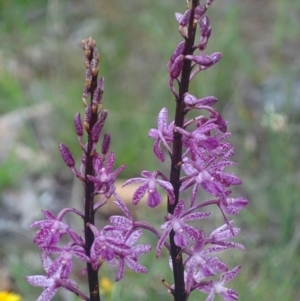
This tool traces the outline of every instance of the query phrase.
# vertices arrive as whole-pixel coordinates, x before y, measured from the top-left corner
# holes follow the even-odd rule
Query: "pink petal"
[[[148,187],[148,183],[145,183],[136,190],[133,196],[132,203],[133,201],[133,204],[137,205],[140,201],[143,196],[144,196],[146,192]]]
[[[149,207],[153,208],[157,206],[161,203],[162,199],[161,195],[156,191],[152,191],[154,192],[149,192],[147,200],[147,202],[146,202]]]

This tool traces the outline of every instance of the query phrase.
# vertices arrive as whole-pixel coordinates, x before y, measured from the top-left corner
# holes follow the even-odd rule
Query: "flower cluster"
[[[106,110],[102,110],[102,98],[104,87],[104,78],[97,79],[98,71],[99,57],[95,42],[90,38],[82,41],[86,71],[86,80],[83,92],[83,102],[85,106],[85,114],[83,122],[78,112],[74,118],[74,124],[79,144],[83,152],[80,168],[76,168],[74,159],[68,147],[64,143],[59,144],[59,150],[63,160],[77,178],[83,183],[86,193],[84,201],[85,212],[72,208],[65,208],[57,216],[46,210],[42,211],[46,219],[34,222],[30,228],[40,227],[34,238],[34,243],[42,252],[42,262],[46,275],[26,276],[28,283],[35,286],[40,286],[45,289],[36,301],[50,301],[58,289],[62,287],[72,292],[84,300],[92,300],[92,294],[96,295],[94,290],[90,293],[90,297],[80,291],[76,282],[69,278],[72,270],[74,257],[87,264],[87,268],[82,272],[90,274],[90,267],[96,274],[104,262],[116,268],[116,282],[124,277],[125,266],[137,273],[146,273],[147,269],[138,262],[139,256],[151,251],[151,246],[136,244],[142,233],[142,229],[137,229],[140,225],[135,225],[133,219],[125,205],[116,193],[114,184],[117,176],[124,170],[125,164],[114,170],[115,154],[109,151],[111,137],[108,133],[104,133],[99,153],[97,149],[101,133],[108,114]],[[116,200],[116,204],[124,213],[126,217],[111,217],[112,225],[99,229],[94,224],[94,216],[96,211],[107,203],[108,199],[113,196]],[[84,237],[71,228],[63,220],[67,213],[75,214],[84,220]],[[157,180],[158,184],[168,191],[169,195],[173,195],[171,185],[162,180]],[[149,191],[153,200],[158,201],[156,192]],[[152,186],[155,191],[155,179],[157,175],[153,175]],[[87,105],[86,98],[91,95],[91,103]],[[96,195],[100,198],[97,203],[93,202]],[[99,289],[97,280],[95,289]],[[84,143],[85,134],[88,142]],[[150,176],[146,173],[146,177]]]
[[[84,120],[78,112],[74,118],[74,124],[79,144],[83,152],[80,168],[76,168],[74,159],[68,147],[61,143],[59,149],[63,160],[77,178],[83,183],[85,191],[84,212],[71,208],[65,208],[56,216],[45,210],[45,220],[34,222],[31,227],[40,227],[33,241],[42,251],[42,260],[46,276],[28,276],[27,281],[34,286],[41,286],[45,289],[37,301],[50,301],[60,286],[67,289],[84,300],[99,301],[98,271],[105,263],[116,269],[115,282],[124,278],[125,266],[137,273],[146,273],[148,269],[138,262],[139,257],[153,249],[150,245],[136,244],[145,229],[151,232],[157,237],[156,256],[160,256],[164,247],[170,254],[170,266],[174,275],[174,285],[166,285],[176,301],[186,300],[192,291],[199,291],[207,294],[206,301],[212,301],[217,292],[226,301],[238,300],[237,292],[223,286],[238,274],[240,266],[231,269],[214,254],[231,249],[244,249],[242,245],[231,240],[241,232],[227,216],[235,215],[249,203],[244,197],[232,197],[231,186],[239,185],[243,182],[235,175],[225,171],[225,168],[237,165],[229,159],[234,155],[234,147],[226,140],[231,135],[227,130],[227,123],[213,107],[218,100],[213,96],[199,98],[189,92],[189,83],[194,79],[196,74],[213,66],[221,59],[222,55],[218,52],[207,54],[206,47],[211,34],[210,21],[206,13],[213,0],[207,0],[205,5],[189,0],[186,12],[175,14],[183,40],[176,47],[167,65],[169,76],[168,86],[176,100],[176,115],[174,121],[168,122],[168,109],[162,108],[158,115],[157,128],[150,129],[148,136],[154,140],[153,152],[161,162],[165,162],[165,150],[171,158],[170,178],[159,170],[142,172],[140,177],[128,179],[123,186],[140,183],[131,200],[136,206],[146,194],[146,204],[151,208],[159,206],[163,199],[162,191],[168,198],[168,211],[159,229],[144,221],[135,221],[122,199],[117,195],[114,184],[117,177],[124,169],[124,164],[114,170],[115,154],[109,151],[111,137],[107,132],[103,136],[99,152],[98,148],[101,133],[108,114],[102,107],[104,84],[104,78],[98,78],[99,55],[94,41],[90,38],[82,42],[86,72],[86,78],[83,94],[85,109]],[[77,284],[69,278],[73,264],[71,260],[75,257],[86,263],[90,293],[89,297],[78,289]],[[100,229],[96,226],[94,216],[96,211],[107,203],[110,197],[114,197],[114,203],[123,212],[122,216],[113,215],[109,218],[110,224]],[[221,226],[206,234],[200,224],[212,214],[206,210],[212,206],[218,207],[223,219]],[[69,227],[62,219],[68,213],[76,214],[84,220],[84,237]],[[188,112],[200,109],[200,116],[188,118]],[[199,40],[195,44],[195,35],[197,27],[200,32]],[[61,239],[64,236],[69,238],[64,245]],[[99,199],[97,203],[93,202],[96,194]],[[90,104],[86,102],[90,95]]]
[[[178,192],[168,198],[169,209],[164,222],[161,226],[162,233],[157,244],[156,255],[159,256],[168,236],[171,242],[169,250],[171,254],[170,267],[175,272],[173,265],[178,263],[178,255],[182,257],[182,271],[185,291],[180,293],[188,296],[194,289],[208,294],[206,301],[213,301],[215,293],[220,294],[224,300],[237,300],[239,295],[233,290],[225,288],[224,284],[236,276],[241,267],[237,267],[230,271],[226,264],[212,255],[232,248],[243,249],[243,245],[230,241],[240,232],[239,228],[233,227],[233,221],[228,220],[228,215],[235,215],[247,205],[248,201],[242,197],[232,197],[231,186],[239,185],[243,182],[235,175],[225,171],[225,168],[237,165],[229,159],[234,155],[234,147],[225,139],[231,135],[227,130],[227,123],[220,114],[213,107],[217,100],[213,95],[199,98],[188,92],[188,88],[183,86],[183,82],[188,78],[188,82],[192,81],[196,74],[213,66],[221,59],[222,54],[218,52],[207,54],[206,47],[211,34],[210,20],[205,14],[212,1],[207,0],[206,5],[190,3],[188,9],[182,14],[176,12],[175,16],[179,24],[179,31],[184,40],[177,45],[167,65],[169,73],[169,87],[177,102],[177,109],[181,109],[181,119],[176,117],[174,121],[168,121],[168,112],[166,108],[162,108],[158,115],[157,128],[150,130],[148,136],[155,140],[153,148],[154,153],[159,160],[165,162],[165,149],[168,153],[174,166],[178,169],[182,168],[184,174],[171,182],[172,186],[179,186]],[[209,206],[218,206],[224,221],[224,225],[214,230],[211,234],[206,236],[202,229],[194,222],[209,217],[210,213],[202,210]],[[148,187],[149,196],[147,203],[151,208],[160,203],[160,198],[155,202],[150,200],[150,180],[144,180],[145,184],[139,187],[133,197],[133,202],[137,203]],[[199,41],[190,46],[197,27],[200,31]],[[200,110],[200,116],[188,119],[187,114],[193,110]],[[176,284],[168,288],[176,300]],[[179,194],[186,191],[190,191],[189,196],[182,199]],[[139,178],[128,180],[126,184],[143,180]],[[178,140],[181,144],[181,152],[178,152]],[[174,86],[175,80],[179,86],[178,91]],[[176,248],[172,250],[172,240]],[[174,175],[171,170],[171,180]],[[150,179],[150,172],[146,178]],[[211,279],[217,277],[216,281]]]

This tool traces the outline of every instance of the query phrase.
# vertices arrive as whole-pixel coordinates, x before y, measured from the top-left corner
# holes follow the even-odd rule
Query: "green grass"
[[[222,51],[224,57],[216,66],[199,76],[191,86],[192,91],[199,96],[216,95],[219,100],[218,107],[230,121],[229,128],[232,133],[232,140],[236,147],[237,172],[245,184],[236,192],[249,198],[249,208],[240,214],[236,223],[242,226],[243,231],[239,238],[247,248],[245,252],[230,259],[232,266],[243,264],[242,274],[231,284],[240,292],[240,300],[299,300],[300,271],[298,220],[300,214],[299,165],[299,108],[294,91],[299,73],[297,66],[299,29],[297,16],[300,10],[299,1],[294,0],[287,2],[278,0],[268,3],[269,15],[262,14],[264,6],[255,1],[251,10],[245,10],[246,3],[215,1],[209,13],[213,30],[208,51]],[[104,129],[112,134],[112,148],[116,154],[116,167],[126,162],[127,166],[124,177],[135,176],[145,169],[153,170],[159,168],[168,173],[168,165],[160,167],[152,152],[152,142],[147,137],[148,130],[156,125],[157,114],[163,106],[168,107],[170,121],[174,111],[174,100],[167,87],[168,78],[166,64],[176,44],[180,41],[173,12],[184,10],[184,1],[87,1],[84,5],[79,1],[22,1],[16,2],[5,0],[0,2],[0,33],[2,40],[0,51],[0,113],[4,114],[18,108],[46,101],[54,105],[52,139],[58,142],[63,141],[69,146],[76,158],[80,158],[80,150],[77,145],[72,122],[75,112],[82,111],[81,94],[84,77],[80,40],[91,35],[97,42],[101,58],[100,74],[105,77],[104,107],[110,112]],[[137,276],[129,272],[125,281],[115,285],[113,300],[171,300],[160,283],[160,278],[164,277],[172,283],[165,253],[163,263],[152,254],[144,258],[144,264],[150,267],[148,276]],[[283,85],[280,113],[287,116],[288,123],[284,131],[278,132],[261,126],[266,101],[265,97],[255,102],[255,94],[272,75],[279,76]],[[0,184],[1,190],[17,183],[30,169],[9,156],[5,162],[1,162],[0,173]],[[11,270],[26,301],[32,300],[31,293],[33,289],[25,284],[23,277],[30,269],[24,258],[24,270],[12,264]],[[53,166],[45,172],[59,174],[63,168],[57,151],[53,150]],[[38,147],[38,142],[28,138],[29,128],[24,138],[33,149]],[[189,300],[206,300],[198,295]],[[34,298],[40,290],[34,288]],[[108,272],[112,280],[114,273]]]

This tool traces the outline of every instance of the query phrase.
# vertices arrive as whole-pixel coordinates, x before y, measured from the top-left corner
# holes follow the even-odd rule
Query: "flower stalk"
[[[173,138],[173,149],[171,159],[170,182],[173,185],[175,197],[175,202],[172,204],[168,201],[168,213],[173,214],[175,208],[179,201],[180,175],[181,169],[179,164],[182,159],[182,135],[174,131]],[[174,231],[172,230],[169,236],[171,249],[170,254],[172,259],[174,280],[175,288],[173,293],[174,297],[174,301],[185,301],[187,298],[187,293],[185,292],[184,279],[184,270],[182,257],[179,256],[181,248],[177,246],[174,241]],[[183,64],[181,77],[179,84],[179,92],[176,98],[175,125],[181,127],[183,126],[185,113],[184,95],[188,90],[190,81],[191,67],[191,60],[185,60]],[[199,0],[193,0],[191,10],[188,26],[188,36],[185,40],[185,46],[183,52],[184,55],[188,55],[193,53],[193,47],[195,39],[196,27],[197,23],[194,23],[194,15],[195,9],[199,4]]]
[[[86,160],[85,169],[85,184],[84,221],[85,247],[86,255],[90,257],[90,250],[94,240],[94,236],[93,233],[88,225],[90,224],[94,225],[95,221],[94,213],[94,182],[89,180],[89,176],[94,176],[95,172],[93,164],[93,157],[92,153],[93,145],[92,132],[98,120],[98,108],[96,105],[92,111],[91,109],[91,114],[89,122],[86,127],[87,137],[87,147],[85,151]],[[90,92],[90,104],[87,106],[92,107],[94,95],[97,88],[97,83],[99,59],[98,51],[95,47],[95,44],[92,39],[82,40],[82,47],[85,52],[84,56],[86,69],[86,81],[84,91]],[[93,269],[90,263],[88,261],[87,266],[88,281],[90,296],[90,301],[100,301],[99,288],[98,271]]]

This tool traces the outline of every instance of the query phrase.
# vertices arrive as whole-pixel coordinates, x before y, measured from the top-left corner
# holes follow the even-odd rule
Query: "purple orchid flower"
[[[193,221],[208,217],[211,214],[208,212],[201,212],[191,213],[184,216],[184,200],[180,200],[175,208],[173,215],[168,213],[166,217],[166,222],[160,227],[164,231],[161,237],[158,242],[156,252],[157,258],[160,254],[164,243],[171,230],[174,230],[175,234],[174,240],[175,244],[179,247],[186,247],[190,244],[188,238],[195,241],[199,235],[198,230],[191,226],[185,223],[188,221]]]
[[[47,269],[47,272],[48,276],[54,275],[59,269],[60,271],[61,277],[66,278],[68,278],[71,272],[73,265],[72,257],[74,256],[85,262],[90,262],[90,261],[89,257],[85,254],[85,250],[83,247],[74,245],[73,243],[70,243],[63,247],[52,246],[48,247],[45,255],[47,256],[47,254],[52,253],[60,254],[60,256],[55,259],[49,266]]]
[[[125,263],[129,268],[136,273],[147,273],[147,268],[143,266],[137,262],[139,256],[145,254],[153,248],[149,245],[134,245],[142,234],[142,230],[140,229],[131,234],[124,242],[125,248],[116,251],[116,257],[112,260],[107,263],[116,267],[117,267],[117,273],[115,281],[119,281],[123,278],[125,269]]]
[[[230,239],[234,237],[240,233],[240,229],[235,227],[233,227],[234,221],[231,221],[227,224],[225,224],[218,228],[214,230],[206,240],[208,244],[209,243],[214,244],[222,246],[227,246],[231,248],[235,248],[237,249],[244,250],[244,246],[241,244],[235,242],[231,242],[227,240]]]
[[[200,158],[203,156],[195,156],[195,160],[191,160],[187,158],[184,159],[182,167],[187,176],[180,189],[180,191],[183,191],[189,187],[189,186],[194,185],[192,193],[191,204],[194,204],[199,186],[206,192],[221,199],[226,199],[227,195],[226,188],[231,185],[238,185],[242,183],[240,179],[234,175],[223,172],[224,168],[228,166],[232,166],[236,164],[234,163],[223,159],[216,163],[217,158],[213,157],[207,161],[206,157]]]
[[[114,165],[115,157],[114,153],[110,152],[108,156],[107,161],[106,168],[104,165],[105,157],[101,157],[98,153],[94,153],[94,156],[93,163],[96,174],[95,176],[88,175],[88,179],[94,183],[95,183],[95,194],[103,194],[107,195],[107,198],[111,196],[115,190],[116,189],[111,189],[111,187],[115,188],[114,187],[113,185],[115,181],[118,174],[122,172],[125,168],[125,164],[122,165],[113,172],[112,171]]]
[[[216,257],[207,256],[210,254],[223,251],[229,249],[229,246],[214,246],[204,249],[207,242],[203,231],[199,231],[199,234],[195,243],[192,249],[187,251],[191,255],[185,260],[186,270],[186,280],[185,286],[187,291],[190,292],[194,285],[198,283],[207,277],[214,276],[216,273],[228,271],[228,267],[220,260]]]
[[[213,301],[215,296],[215,293],[220,294],[225,301],[233,301],[238,300],[238,294],[235,290],[224,287],[224,283],[225,284],[231,280],[236,277],[241,268],[242,267],[238,266],[236,267],[230,271],[221,274],[216,281],[212,280],[210,281],[206,284],[201,284],[197,289],[208,294],[208,296],[205,301]]]
[[[232,215],[236,215],[238,214],[240,210],[244,209],[247,205],[248,204],[248,200],[243,197],[239,197],[235,198],[225,197],[226,198],[221,198],[219,203],[222,210],[226,213]],[[232,192],[230,191],[229,191],[225,193],[227,197]]]
[[[73,292],[77,295],[82,297],[82,299],[87,300],[87,296],[78,290],[78,286],[75,281],[67,278],[63,270],[63,266],[61,266],[55,273],[51,274],[51,268],[52,262],[50,258],[43,253],[42,260],[47,276],[39,275],[31,276],[27,276],[26,279],[28,283],[34,286],[40,286],[45,289],[36,301],[51,301],[54,296],[58,289],[58,288],[62,287],[68,290]]]
[[[149,134],[148,132],[148,137],[155,139],[154,145],[153,148],[154,153],[157,157],[157,158],[163,162],[165,161],[165,157],[163,152],[161,149],[161,143],[166,148],[170,155],[172,152],[168,144],[169,143],[173,141],[173,132],[174,122],[173,122],[168,125],[167,126],[168,120],[168,112],[166,108],[163,108],[160,112],[158,116],[157,125],[157,129],[150,129]]]
[[[118,231],[102,231],[104,230],[99,231],[93,224],[88,225],[94,234],[94,241],[91,247],[90,256],[91,264],[94,270],[97,270],[104,260],[108,262],[113,260],[116,255],[115,251],[124,248],[122,232]]]
[[[148,192],[147,205],[152,208],[156,207],[160,204],[162,200],[162,196],[157,190],[156,185],[158,185],[166,191],[169,198],[169,202],[173,205],[175,198],[173,191],[173,186],[167,181],[156,179],[158,173],[156,172],[143,171],[141,174],[144,178],[133,178],[128,180],[124,183],[123,187],[130,184],[135,183],[143,183],[135,192],[132,200],[135,205],[139,203],[142,197]]]
[[[43,210],[44,215],[47,219],[45,220],[37,221],[31,224],[30,228],[39,227],[41,228],[36,234],[34,238],[34,242],[38,247],[42,249],[46,248],[50,246],[55,246],[58,242],[62,235],[69,234],[71,238],[77,242],[82,242],[78,234],[70,229],[68,225],[61,221],[62,217],[67,212],[64,209],[56,218],[49,210]]]

